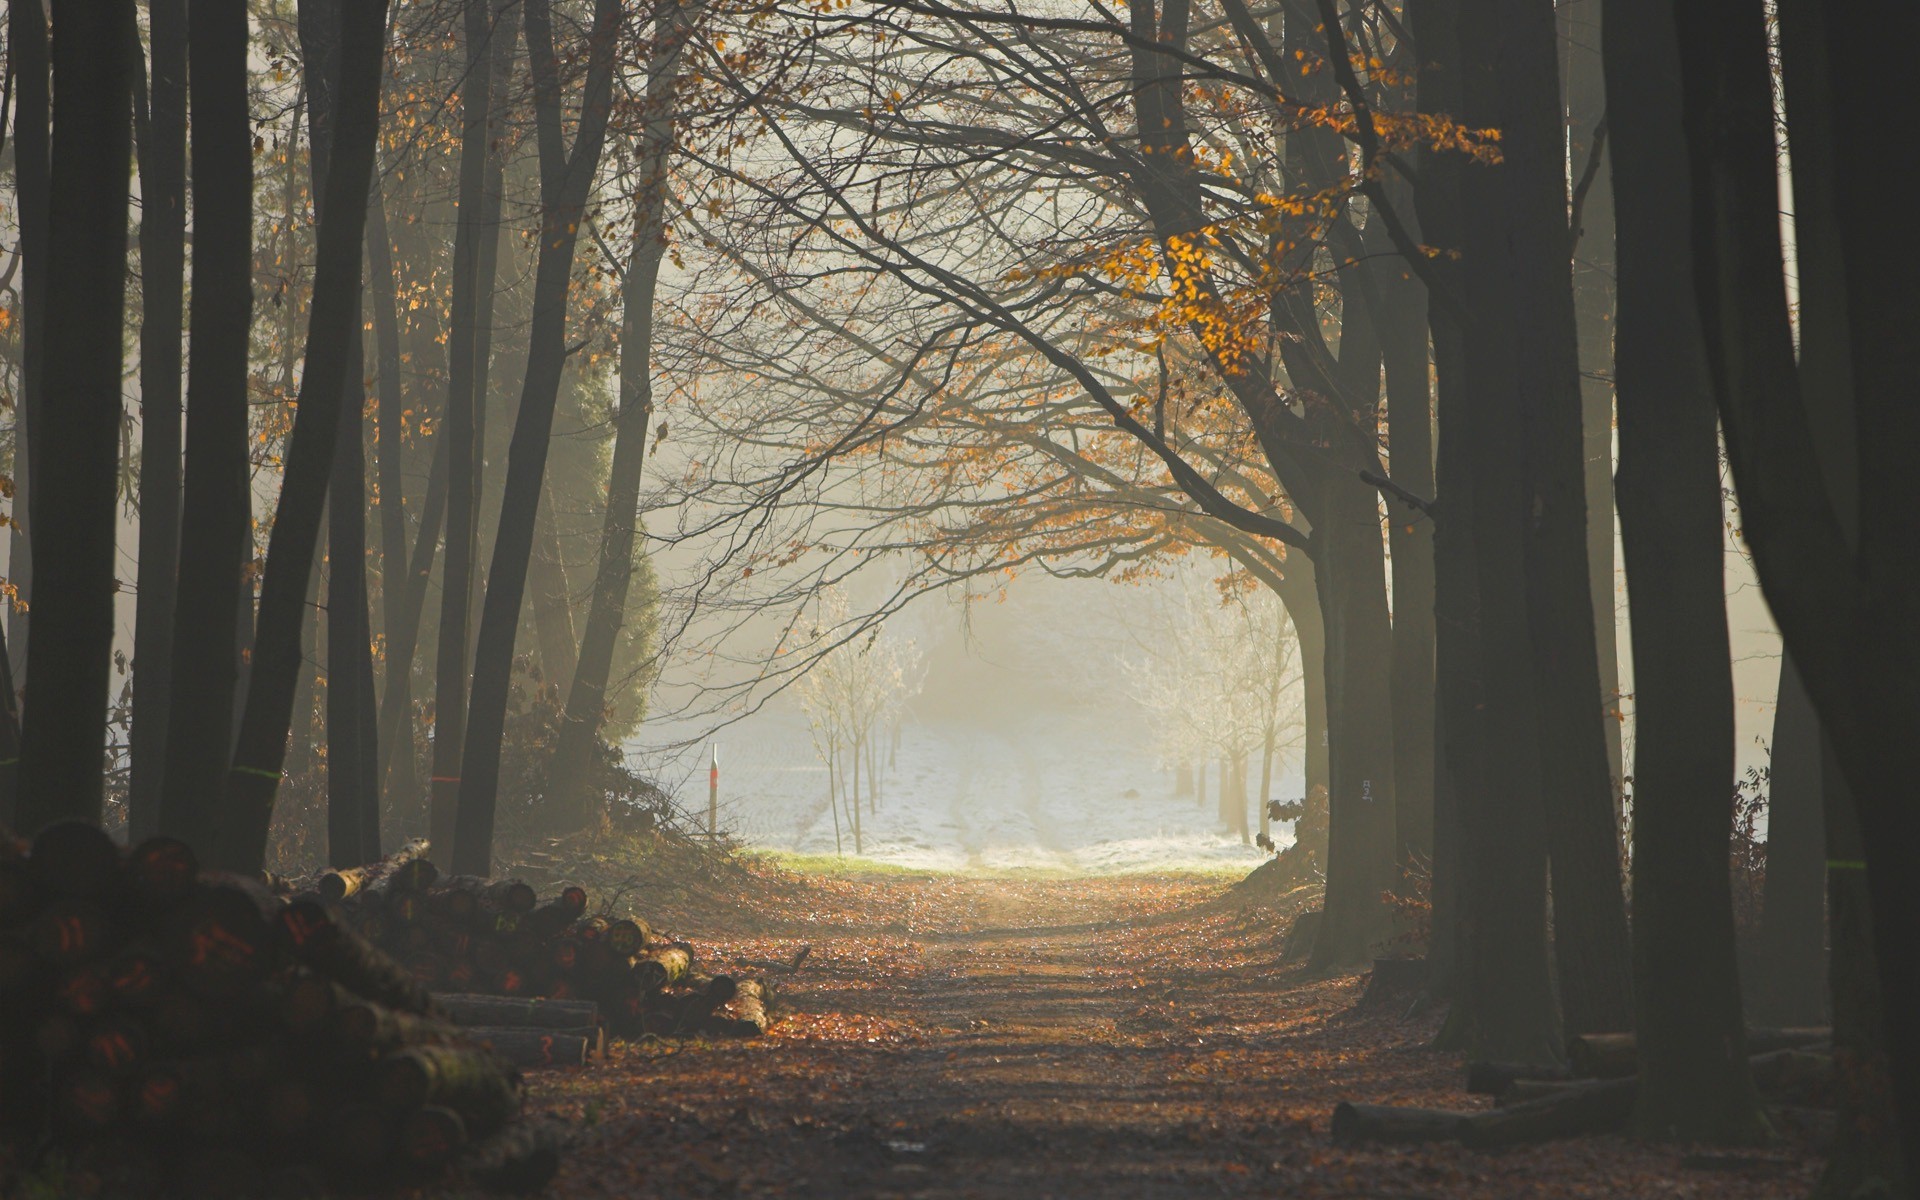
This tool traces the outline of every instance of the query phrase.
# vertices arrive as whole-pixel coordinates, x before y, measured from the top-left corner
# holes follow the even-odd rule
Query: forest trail
[[[1426,1050],[1432,1019],[1402,1020],[1403,1003],[1363,1008],[1360,975],[1315,976],[1277,961],[1288,911],[1233,902],[1220,878],[1123,876],[1080,878],[884,875],[793,879],[728,924],[679,930],[715,950],[708,970],[785,957],[805,943],[811,956],[780,993],[781,1024],[760,1042],[621,1047],[599,1068],[535,1076],[529,1102],[593,1123],[550,1195],[568,1198],[737,1196],[982,1198],[1262,1196],[1313,1197],[1782,1197],[1806,1195],[1819,1166],[1803,1146],[1785,1144],[1713,1170],[1688,1166],[1682,1149],[1598,1137],[1490,1157],[1451,1147],[1346,1149],[1329,1144],[1327,1116],[1340,1098],[1467,1108],[1485,1101],[1461,1094],[1462,1060]]]

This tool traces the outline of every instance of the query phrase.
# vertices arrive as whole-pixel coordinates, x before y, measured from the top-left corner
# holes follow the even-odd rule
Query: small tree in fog
[[[1173,763],[1221,759],[1220,814],[1223,823],[1250,842],[1252,834],[1247,817],[1246,766],[1253,753],[1261,756],[1260,785],[1261,833],[1266,834],[1266,802],[1276,755],[1298,744],[1301,726],[1298,703],[1285,686],[1298,672],[1294,638],[1281,604],[1269,590],[1251,586],[1238,574],[1217,578],[1185,574],[1181,586],[1168,590],[1169,603],[1154,629],[1133,631],[1142,653],[1124,663],[1139,702],[1156,716],[1156,739],[1161,755]]]
[[[794,688],[807,718],[816,751],[828,766],[830,804],[833,808],[837,840],[842,802],[849,813],[857,855],[863,853],[861,809],[863,766],[865,771],[867,812],[876,812],[880,779],[879,733],[890,726],[906,701],[919,690],[922,658],[917,643],[886,637],[879,627],[851,640],[842,640],[851,618],[845,594],[831,588],[822,593],[818,622],[802,651],[817,657]]]

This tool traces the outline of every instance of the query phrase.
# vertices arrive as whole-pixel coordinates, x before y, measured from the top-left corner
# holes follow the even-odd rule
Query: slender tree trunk
[[[23,830],[65,817],[100,820],[103,797],[102,757],[114,628],[115,544],[120,444],[122,341],[126,273],[128,180],[131,152],[129,0],[60,4],[61,35],[52,44],[54,108],[47,263],[60,266],[47,282],[42,413],[34,456],[60,466],[34,478],[35,619],[30,629],[27,660],[40,666],[28,677],[18,811]]]
[[[387,226],[384,200],[377,179],[369,201],[369,226],[367,236],[369,287],[375,337],[377,409],[377,492],[380,532],[380,579],[382,627],[388,647],[392,646],[403,617],[407,559],[403,464],[404,397],[401,374],[401,355],[397,299],[400,283],[396,268],[394,248]],[[411,661],[401,666],[400,674],[410,674]]]
[[[572,678],[576,652],[568,583],[560,547],[551,486],[543,487],[538,509],[530,570],[531,603],[544,683],[562,694]]]
[[[1636,696],[1633,889],[1640,1090],[1635,1122],[1646,1134],[1688,1140],[1753,1141],[1764,1131],[1746,1057],[1727,852],[1732,820],[1734,711],[1722,561],[1723,527],[1715,417],[1698,315],[1688,285],[1691,239],[1675,194],[1687,176],[1684,133],[1671,118],[1680,105],[1678,48],[1672,33],[1672,0],[1610,0],[1605,49],[1618,227],[1617,377],[1620,463],[1616,486],[1628,580]]]
[[[483,243],[499,231],[484,225],[483,196],[490,150],[488,144],[493,38],[509,35],[502,27],[509,0],[465,0],[467,82],[462,91],[463,134],[459,186],[459,215],[454,248],[452,310],[450,316],[448,390],[442,435],[447,443],[449,484],[438,647],[429,836],[433,846],[452,848],[463,790],[461,765],[466,738],[471,599],[476,522],[478,444],[475,414],[485,398],[474,386],[480,357],[475,350],[481,324],[491,324],[492,278],[482,278]]]
[[[420,796],[415,754],[412,665],[416,657],[421,623],[450,491],[448,441],[443,432],[436,439],[419,526],[405,576],[393,582],[403,592],[401,612],[389,634],[387,646],[387,682],[379,712],[378,739],[384,765],[381,771],[389,801],[399,811],[417,818]]]
[[[10,519],[10,589],[7,638],[15,656],[15,688],[25,686],[33,572],[31,536],[33,491],[38,475],[30,470],[41,438],[50,265],[51,69],[46,10],[42,4],[9,4],[7,63],[13,77],[14,109],[12,136],[21,269],[21,360],[13,474],[15,491]]]
[[[1554,16],[1548,6],[1519,0],[1501,5],[1496,56],[1504,178],[1511,199],[1503,245],[1510,247],[1517,326],[1507,331],[1525,439],[1526,489],[1521,502],[1526,588],[1526,621],[1554,902],[1555,954],[1567,1032],[1578,1033],[1624,1029],[1633,1020],[1631,954],[1602,714],[1589,568],[1576,323],[1566,257],[1568,198]]]
[[[1771,750],[1763,913],[1759,936],[1759,978],[1754,982],[1756,1020],[1783,1027],[1820,1025],[1828,1021],[1825,878],[1827,854],[1822,812],[1823,796],[1821,775],[1822,741],[1818,718],[1789,657],[1783,655]]]
[[[1435,720],[1434,847],[1431,883],[1433,940],[1428,953],[1431,996],[1455,1002],[1455,1015],[1465,1015],[1467,992],[1456,984],[1461,963],[1469,961],[1464,944],[1465,843],[1462,804],[1480,793],[1484,715],[1480,707],[1479,599],[1473,539],[1471,393],[1466,387],[1465,346],[1459,313],[1445,303],[1429,303],[1428,320],[1434,367],[1436,408],[1434,557],[1435,659]],[[1417,107],[1421,113],[1457,116],[1462,110],[1458,16],[1455,0],[1410,0],[1405,13],[1420,48],[1421,67],[1417,77]],[[1422,150],[1413,200],[1425,241],[1445,249],[1460,250],[1465,240],[1461,191],[1466,165],[1461,154]],[[1431,263],[1457,295],[1463,291],[1457,260],[1442,256]],[[1454,1021],[1452,1033],[1461,1034],[1467,1022]]]
[[[680,55],[693,16],[684,5],[670,1],[656,15],[656,48],[648,66],[647,121],[640,150],[634,236],[622,281],[620,400],[593,594],[550,771],[549,799],[576,828],[590,820],[598,798],[587,794],[584,779],[605,716],[612,661],[625,620],[639,521],[640,490],[653,405],[651,384],[654,295],[666,243],[663,217]]]
[[[1614,206],[1612,176],[1604,138],[1607,110],[1601,52],[1604,0],[1562,0],[1558,7],[1565,60],[1568,160],[1574,185],[1587,184],[1579,206],[1579,225],[1571,229],[1574,245],[1572,264],[1580,381],[1589,576],[1605,738],[1616,811],[1623,788],[1622,723],[1618,665],[1612,463],[1614,430],[1613,360],[1614,312]]]
[[[18,801],[17,780],[17,766],[20,753],[21,728],[12,680],[12,674],[4,633],[0,631],[0,827],[18,829],[17,816]]]
[[[150,8],[151,78],[147,144],[141,159],[140,510],[128,806],[130,839],[137,841],[159,830],[171,678],[182,503],[182,383],[188,30],[186,0],[164,0]]]
[[[565,316],[574,252],[606,130],[619,8],[618,0],[597,0],[582,108],[573,150],[566,151],[561,126],[561,99],[548,0],[524,0],[541,160],[542,227],[526,375],[509,455],[500,520],[493,550],[475,665],[470,732],[461,765],[463,781],[455,832],[454,865],[456,872],[485,875],[490,871],[499,764],[514,649],[557,395],[565,357]]]
[[[264,860],[275,795],[285,757],[292,704],[300,670],[305,588],[316,549],[348,375],[361,367],[347,358],[358,319],[365,223],[377,136],[386,5],[377,1],[341,5],[339,79],[333,111],[333,134],[317,239],[316,270],[299,402],[266,558],[250,684],[226,796],[227,810],[210,862],[229,869],[257,872]]]
[[[312,770],[312,749],[315,720],[314,696],[320,659],[319,632],[320,623],[317,616],[304,622],[301,630],[300,659],[294,696],[291,708],[288,749],[284,757],[285,772],[290,778],[303,776]],[[304,607],[307,612],[317,614],[319,606],[321,577],[320,563],[316,560],[310,568]]]
[[[1395,498],[1387,499],[1389,549],[1392,557],[1393,699],[1396,810],[1399,852],[1409,862],[1431,859],[1434,838],[1435,596],[1433,523],[1430,518]],[[1432,409],[1425,290],[1405,264],[1385,257],[1374,271],[1381,300],[1381,328],[1388,409],[1388,434],[1393,480],[1416,495],[1430,498],[1434,492]]]
[[[830,748],[828,756],[828,775],[830,808],[834,823],[836,858],[844,857],[841,828],[836,766],[836,756]]]

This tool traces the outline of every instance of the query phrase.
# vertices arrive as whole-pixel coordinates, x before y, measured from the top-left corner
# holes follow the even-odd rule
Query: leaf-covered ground
[[[1738,1156],[1601,1136],[1490,1156],[1451,1146],[1349,1150],[1329,1144],[1328,1115],[1341,1098],[1465,1108],[1485,1102],[1461,1093],[1462,1059],[1425,1050],[1434,1019],[1403,1020],[1399,1005],[1362,1006],[1360,975],[1321,976],[1278,962],[1287,906],[1236,904],[1219,878],[1133,876],[1044,879],[889,874],[863,877],[761,876],[755,899],[703,924],[690,912],[673,928],[700,946],[707,969],[750,968],[811,945],[810,959],[780,990],[780,1024],[761,1042],[619,1046],[603,1065],[534,1078],[531,1103],[581,1122],[584,1136],[549,1195],[571,1198],[744,1196],[1057,1197],[1785,1197],[1807,1195],[1820,1164],[1802,1136]]]

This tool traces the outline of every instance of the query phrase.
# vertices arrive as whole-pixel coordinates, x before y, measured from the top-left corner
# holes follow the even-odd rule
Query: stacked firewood
[[[190,848],[177,840],[155,837],[125,852],[97,827],[77,822],[52,825],[27,845],[0,837],[0,1148],[0,1193],[10,1174],[37,1174],[58,1195],[223,1197],[318,1193],[328,1185],[362,1188],[429,1181],[457,1168],[480,1186],[537,1188],[558,1168],[558,1129],[522,1120],[518,1072],[450,1021],[410,971],[367,942],[317,896],[279,897],[255,880],[201,871]]]
[[[615,1036],[721,1034],[750,1037],[767,1029],[770,991],[762,981],[699,973],[691,944],[666,938],[639,917],[590,914],[587,890],[570,885],[543,899],[532,886],[520,880],[441,875],[416,842],[381,863],[319,876],[313,890],[333,904],[337,917],[404,965],[416,986],[460,1003],[455,1018],[522,1065],[578,1065],[598,1050],[601,1028]],[[476,1003],[487,997],[543,1001],[544,1007]]]

